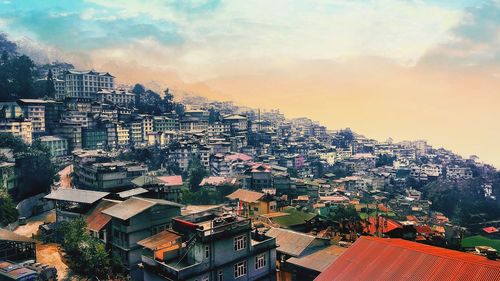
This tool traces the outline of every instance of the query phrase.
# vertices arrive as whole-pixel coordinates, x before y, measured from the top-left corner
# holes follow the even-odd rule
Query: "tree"
[[[69,265],[72,271],[80,275],[91,278],[96,277],[102,279],[113,279],[112,276],[123,273],[122,267],[119,264],[106,250],[104,244],[94,238],[88,233],[86,221],[82,218],[79,217],[72,220],[63,222],[62,226],[63,240],[63,246],[69,258]]]
[[[45,95],[49,97],[55,97],[55,88],[54,83],[53,74],[51,69],[50,68],[47,75],[46,86]]]
[[[49,191],[54,180],[57,180],[57,170],[51,159],[50,151],[37,140],[24,152],[17,155],[16,158],[16,165],[20,172],[21,178],[20,176],[19,185],[16,194],[16,199],[21,200],[30,196]]]
[[[205,177],[209,174],[208,173],[202,164],[199,158],[197,157],[193,157],[189,163],[188,166],[188,185],[191,191],[198,191],[199,189],[199,185],[203,179]]]
[[[339,205],[334,207],[330,207],[330,211],[327,216],[327,220],[332,223],[339,225],[340,232],[345,233],[357,233],[362,231],[361,219],[358,213],[353,205],[349,205],[345,206],[343,205]]]
[[[12,199],[8,193],[3,191],[0,191],[0,225],[4,226],[16,221],[18,218],[19,213],[18,212],[15,205],[12,200]]]
[[[394,161],[396,157],[387,155],[388,154],[383,154],[379,156],[376,161],[376,167],[387,166],[392,166]]]

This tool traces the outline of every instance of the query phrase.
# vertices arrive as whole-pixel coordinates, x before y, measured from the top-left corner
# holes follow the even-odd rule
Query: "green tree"
[[[199,185],[203,179],[205,177],[209,174],[208,173],[202,164],[200,159],[197,157],[193,157],[189,163],[188,166],[188,185],[191,191],[198,191],[199,189]]]
[[[51,69],[50,68],[47,75],[46,86],[45,95],[49,97],[55,97],[55,90],[53,74]]]
[[[8,193],[3,191],[0,191],[0,225],[4,226],[16,221],[18,219],[18,215],[19,215],[15,205],[12,200],[12,199]]]
[[[62,223],[63,242],[64,240],[63,246],[69,258],[69,266],[76,274],[91,278],[96,277],[100,279],[115,279],[117,274],[123,274],[123,268],[117,260],[111,257],[109,253],[105,250],[105,245],[91,236],[87,230],[87,224],[83,218],[75,218],[75,219]]]

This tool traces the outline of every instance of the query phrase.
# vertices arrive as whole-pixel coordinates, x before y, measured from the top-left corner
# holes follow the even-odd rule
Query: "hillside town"
[[[333,130],[307,118],[287,118],[278,110],[255,109],[191,95],[179,97],[170,88],[159,94],[143,85],[118,85],[113,74],[105,71],[79,70],[68,64],[57,63],[35,67],[35,82],[46,95],[9,97],[0,103],[0,166],[2,199],[0,239],[0,280],[70,280],[81,277],[85,280],[280,280],[401,280],[408,276],[419,276],[424,280],[444,280],[451,268],[458,269],[450,280],[469,279],[499,280],[500,262],[497,252],[500,248],[500,177],[496,169],[474,156],[465,158],[446,149],[433,147],[425,141],[377,141],[348,129]],[[436,268],[436,260],[448,266]],[[395,272],[379,269],[399,267]]]

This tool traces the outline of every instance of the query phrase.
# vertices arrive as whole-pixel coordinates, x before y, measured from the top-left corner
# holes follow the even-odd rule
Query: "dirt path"
[[[42,214],[28,218],[27,221],[26,225],[22,225],[17,227],[14,231],[16,233],[23,236],[29,237],[31,238],[33,234],[37,234],[38,230],[39,230],[39,226],[45,222],[55,222],[55,212],[56,211],[52,210]]]
[[[69,165],[60,171],[58,173],[60,177],[60,187],[63,188],[71,188],[71,179],[70,175],[73,168],[73,165]]]
[[[39,243],[36,245],[37,249],[37,262],[54,266],[57,270],[59,280],[72,280],[68,275],[68,267],[63,261],[60,253],[58,247],[60,246],[57,244],[43,244]]]

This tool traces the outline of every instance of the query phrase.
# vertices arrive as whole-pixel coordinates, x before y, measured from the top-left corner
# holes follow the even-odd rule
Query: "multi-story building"
[[[32,121],[32,126],[33,134],[38,135],[45,133],[45,107],[46,101],[37,99],[21,99],[17,101],[23,112],[23,117]]]
[[[102,149],[106,148],[108,139],[108,133],[106,128],[82,128],[82,148],[87,150]]]
[[[21,108],[17,103],[13,102],[0,102],[0,118],[13,119],[18,118],[22,118],[23,116],[23,112]]]
[[[460,180],[471,179],[473,176],[471,169],[467,167],[447,167],[446,170],[446,177],[449,179]]]
[[[68,153],[68,141],[65,139],[60,137],[54,136],[43,136],[39,138],[39,139],[43,145],[49,148],[50,153],[52,157],[57,157],[66,156]]]
[[[126,147],[130,145],[130,129],[126,126],[124,122],[120,122],[116,124],[117,136],[117,145],[120,147]]]
[[[68,140],[68,149],[70,152],[74,150],[82,148],[82,128],[81,124],[77,122],[65,121],[61,121],[55,129],[54,127],[54,134]]]
[[[114,76],[106,72],[84,71],[69,70],[65,72],[65,85],[66,93],[67,97],[76,98],[87,98],[96,99],[95,95],[98,91],[103,90],[114,90]]]
[[[189,163],[194,157],[198,157],[205,168],[208,172],[210,169],[210,148],[206,147],[207,146],[198,145],[190,143],[180,143],[182,144],[178,147],[171,149],[169,156],[170,161],[177,163],[182,170],[185,171],[187,170]]]
[[[0,190],[4,190],[9,191],[16,187],[17,176],[16,175],[15,163],[5,162],[0,162]]]
[[[148,138],[148,134],[152,133],[153,131],[153,117],[150,115],[141,115],[142,123],[142,131],[143,137],[142,135],[143,140],[149,139]]]
[[[75,172],[75,181],[84,189],[104,191],[112,191],[121,190],[132,186],[132,180],[146,173],[148,167],[129,162],[116,162],[96,163],[92,161],[79,162],[75,163],[74,174]]]
[[[142,271],[139,267],[141,260],[142,247],[138,242],[151,236],[161,232],[169,228],[171,223],[172,218],[180,215],[180,209],[182,205],[172,202],[160,199],[155,199],[132,197],[103,211],[102,213],[112,217],[111,224],[111,229],[112,233],[110,242],[112,253],[119,257],[130,272],[132,280],[142,280]]]
[[[167,230],[138,242],[143,247],[142,262],[144,269],[144,281],[176,280],[276,280],[276,242],[273,238],[252,230],[250,219],[224,212],[221,208],[206,211],[172,219],[172,225],[173,231]]]
[[[248,119],[246,116],[235,114],[230,114],[232,115],[224,116],[223,119],[223,123],[229,124],[230,128],[232,132],[245,131],[247,130],[248,123]]]
[[[31,144],[32,142],[32,122],[29,120],[21,119],[0,119],[0,133],[7,133],[20,138],[26,143]]]
[[[175,119],[170,118],[166,116],[154,116],[153,119],[153,128],[154,132],[158,132],[173,131],[177,130],[177,123]]]
[[[135,98],[136,98],[135,94],[126,91],[120,90],[101,90],[96,93],[96,100],[102,102],[109,102],[116,105],[127,106],[133,106],[135,103]]]
[[[64,122],[77,123],[83,128],[88,128],[90,124],[90,120],[87,112],[68,110],[61,113],[61,122]]]
[[[137,146],[143,143],[143,137],[142,120],[138,119],[134,120],[130,123],[130,142],[135,146]]]

